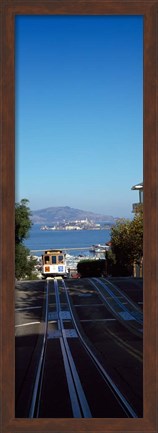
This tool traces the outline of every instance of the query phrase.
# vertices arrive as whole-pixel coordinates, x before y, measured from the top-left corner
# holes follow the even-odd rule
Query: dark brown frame
[[[1,166],[1,230],[1,304],[2,308],[1,315],[1,381],[0,379],[2,418],[1,433],[40,432],[64,433],[79,432],[103,433],[110,432],[147,432],[154,433],[158,432],[158,425],[156,414],[157,380],[156,376],[157,350],[156,330],[157,320],[157,275],[158,251],[157,247],[158,237],[157,199],[158,195],[158,171],[157,167],[158,161],[157,155],[158,139],[157,129],[158,119],[158,94],[157,90],[158,78],[158,0],[12,0],[0,0],[1,20],[1,59],[2,63],[1,76]],[[144,21],[144,229],[144,361],[144,417],[140,419],[73,419],[69,420],[61,419],[18,419],[14,418],[14,313],[14,180],[14,97],[14,18],[15,14],[28,15],[37,14],[92,15],[144,15]]]

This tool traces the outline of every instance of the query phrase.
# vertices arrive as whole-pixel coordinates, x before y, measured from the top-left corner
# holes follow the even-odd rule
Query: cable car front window
[[[56,256],[52,256],[52,264],[56,264]]]
[[[58,258],[58,263],[63,263],[63,255],[59,255]]]
[[[49,256],[45,256],[45,264],[48,264],[49,262]]]

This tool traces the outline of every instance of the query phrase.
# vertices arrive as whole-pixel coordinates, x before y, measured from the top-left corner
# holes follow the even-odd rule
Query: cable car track
[[[98,370],[105,380],[109,387],[115,395],[118,400],[123,407],[127,415],[127,416],[136,418],[137,416],[136,412],[133,409],[129,403],[120,391],[103,366],[101,364],[87,343],[87,342],[83,337],[79,329],[72,310],[71,305],[69,298],[68,291],[67,291],[65,282],[63,280],[63,285],[65,289],[68,303],[71,313],[73,320],[73,322],[80,338],[86,350],[95,364]]]
[[[120,321],[118,316],[109,309],[104,299],[90,279],[81,279],[74,283],[72,280],[65,280],[69,287],[69,292],[73,311],[82,334],[90,344],[93,352],[96,351],[97,357],[105,368],[109,375],[118,386],[128,401],[131,402],[139,418],[143,413],[143,343],[142,334],[134,332],[130,327],[125,326],[125,321]],[[97,285],[99,286],[99,278]],[[108,293],[109,299],[111,297]],[[134,308],[135,304],[131,307]]]
[[[93,351],[93,345],[89,343],[85,335],[81,330],[82,326],[76,319],[76,317],[70,296],[67,280],[53,278],[49,278],[46,282],[45,307],[42,346],[38,354],[38,360],[35,371],[33,389],[31,392],[30,404],[28,418],[81,418],[124,417],[137,418],[139,415],[131,403],[122,392],[98,357],[95,348]]]
[[[143,316],[141,310],[134,303],[118,290],[115,286],[110,283],[112,289],[108,287],[109,282],[108,280],[108,285],[105,279],[103,282],[101,279],[95,278],[88,279],[91,283],[97,290],[104,301],[112,312],[115,317],[121,322],[129,329],[137,335],[140,336],[143,334]],[[127,306],[123,303],[123,299],[129,302]],[[121,295],[122,301],[120,301],[119,295]],[[104,291],[100,289],[100,286],[103,287]]]
[[[67,379],[72,406],[73,412],[73,417],[83,417],[81,416],[90,418],[92,417],[90,409],[83,389],[77,371],[69,346],[64,326],[62,315],[61,305],[59,292],[57,280],[55,279],[54,281],[56,302],[58,317],[58,326],[61,331],[61,335],[60,340],[64,362]]]
[[[61,350],[62,355],[63,359],[66,377],[68,386],[72,409],[72,415],[77,418],[86,417],[90,418],[92,417],[79,377],[68,345],[66,333],[64,327],[58,289],[57,280],[54,280],[55,295],[56,303],[57,320]],[[47,346],[47,340],[49,336],[48,328],[49,326],[49,305],[48,301],[49,293],[49,280],[47,280],[46,306],[45,317],[45,332],[43,338],[43,343],[39,360],[34,387],[31,403],[29,414],[29,418],[40,417],[40,410],[42,390],[42,385],[44,374],[45,363]]]

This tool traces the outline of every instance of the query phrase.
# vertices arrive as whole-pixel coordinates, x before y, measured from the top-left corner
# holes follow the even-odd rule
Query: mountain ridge
[[[55,207],[51,206],[53,207],[49,207],[33,211],[32,209],[31,214],[31,219],[34,224],[53,224],[59,222],[67,221],[71,222],[71,221],[88,219],[95,222],[105,222],[114,223],[114,217],[110,215],[106,215],[89,211],[82,210],[80,209],[72,208],[69,206],[61,206]]]

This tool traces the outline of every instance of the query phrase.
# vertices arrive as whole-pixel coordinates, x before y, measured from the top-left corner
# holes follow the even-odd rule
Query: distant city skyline
[[[16,108],[16,202],[26,197],[29,201],[31,210],[36,210],[53,206],[65,206],[117,217],[132,217],[132,203],[138,201],[138,191],[131,191],[131,186],[143,181],[143,16],[15,16],[15,68],[16,78],[15,82]]]

